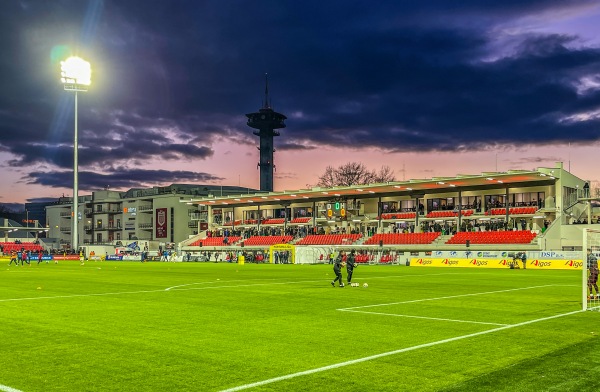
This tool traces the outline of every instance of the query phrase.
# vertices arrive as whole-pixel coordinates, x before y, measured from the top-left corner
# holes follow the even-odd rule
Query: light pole
[[[87,91],[87,87],[91,84],[91,68],[90,63],[78,57],[70,57],[66,60],[61,62],[61,80],[65,91],[70,91],[74,92],[74,156],[73,172],[74,176],[73,184],[72,231],[72,250],[78,251],[78,116],[78,92],[83,91]]]

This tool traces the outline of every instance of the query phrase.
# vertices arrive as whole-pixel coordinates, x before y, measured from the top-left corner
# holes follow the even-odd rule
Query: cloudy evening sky
[[[600,2],[587,0],[415,1],[154,0],[5,0],[0,3],[0,73],[2,80],[0,92],[0,203],[14,203],[72,194],[73,134],[73,94],[63,91],[59,81],[59,61],[74,53],[92,62],[93,86],[79,95],[80,195],[108,186],[115,190],[181,183],[236,185],[259,188],[257,138],[246,124],[245,114],[259,110],[264,99],[264,73],[268,73],[272,108],[288,116],[287,126],[275,140],[275,190],[296,189],[315,184],[328,165],[336,167],[350,161],[363,162],[370,170],[390,165],[398,180],[553,166],[558,160],[580,178],[600,182],[598,170],[600,131]]]

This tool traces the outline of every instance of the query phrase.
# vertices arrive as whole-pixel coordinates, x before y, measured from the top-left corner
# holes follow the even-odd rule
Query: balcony
[[[189,215],[190,219],[196,221],[207,222],[208,216],[207,212],[190,212]]]
[[[119,208],[110,208],[112,209],[102,210],[96,210],[91,213],[93,214],[116,214],[124,212]]]
[[[108,231],[108,230],[112,231],[116,230],[120,230],[123,228],[119,226],[92,226],[94,227],[86,226],[86,231],[87,229],[88,231],[87,227],[89,227],[91,228],[89,230],[102,231]]]
[[[151,221],[150,223],[140,223],[138,226],[139,229],[153,229],[153,225]]]
[[[152,204],[146,204],[144,205],[140,205],[137,209],[138,212],[152,212],[153,208]]]
[[[71,227],[60,227],[60,231],[63,232],[71,232]]]

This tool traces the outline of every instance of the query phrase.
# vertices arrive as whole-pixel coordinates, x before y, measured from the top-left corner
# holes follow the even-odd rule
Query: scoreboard
[[[346,209],[345,202],[332,202],[326,204],[327,217],[330,218],[336,217],[340,217],[344,218],[346,215]]]

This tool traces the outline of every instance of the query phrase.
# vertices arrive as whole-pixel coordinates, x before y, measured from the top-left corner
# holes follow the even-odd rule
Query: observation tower
[[[265,97],[262,108],[257,112],[246,114],[248,118],[247,125],[257,130],[252,133],[260,137],[260,145],[258,148],[260,152],[260,159],[257,166],[260,170],[260,191],[273,192],[273,181],[275,166],[273,161],[274,149],[274,136],[280,136],[278,129],[287,127],[284,122],[287,118],[285,115],[276,112],[272,109],[268,94],[268,79],[265,74]]]

